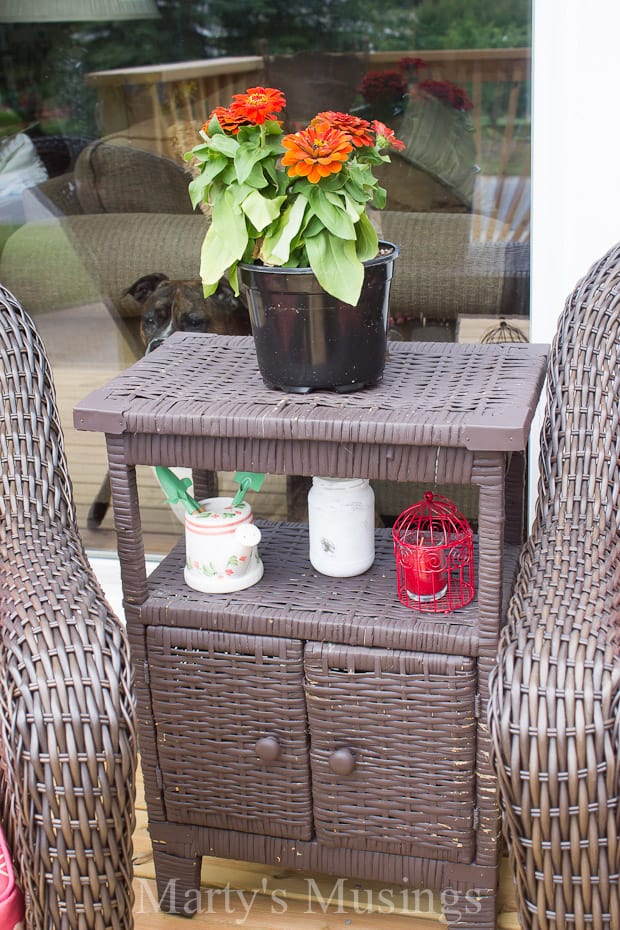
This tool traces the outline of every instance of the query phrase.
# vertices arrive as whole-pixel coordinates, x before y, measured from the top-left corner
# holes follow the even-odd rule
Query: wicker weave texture
[[[474,770],[476,726],[474,704],[477,676],[473,659],[309,643],[305,651],[306,685],[308,697],[315,818],[318,840],[325,845],[358,848],[411,855],[427,854],[456,861],[470,862],[474,853]]]
[[[178,822],[309,840],[312,835],[310,777],[307,753],[307,723],[303,687],[303,645],[301,641],[156,627],[149,629],[147,638],[153,712],[159,739],[159,754],[167,816]]]
[[[26,930],[129,930],[132,926],[132,835],[134,826],[135,728],[128,649],[124,629],[107,604],[87,561],[78,533],[52,379],[45,352],[32,323],[12,295],[0,287],[0,372],[3,407],[0,435],[2,462],[2,515],[0,553],[0,668],[1,786],[4,799],[3,819],[13,847],[19,883],[26,893]]]
[[[534,528],[522,554],[518,579],[491,686],[490,719],[507,837],[517,885],[521,923],[530,930],[616,930],[620,925],[618,815],[618,707],[620,671],[616,628],[620,617],[620,427],[620,244],[599,260],[576,286],[562,313],[550,358],[546,412],[541,441],[539,494]]]
[[[127,617],[136,671],[145,787],[159,880],[178,877],[183,887],[195,887],[198,857],[213,854],[347,875],[358,875],[436,888],[480,891],[485,906],[460,927],[492,928],[498,869],[498,805],[488,729],[478,710],[488,700],[488,678],[496,653],[508,561],[504,549],[508,452],[524,450],[546,363],[546,347],[394,344],[381,386],[345,396],[320,391],[303,397],[266,390],[259,376],[252,339],[178,335],[80,403],[74,412],[76,427],[105,432]],[[471,485],[478,489],[477,599],[454,615],[423,618],[398,602],[390,531],[376,533],[376,560],[369,572],[350,580],[318,576],[308,561],[307,527],[278,524],[262,526],[261,552],[266,572],[257,586],[228,595],[206,596],[183,584],[183,543],[146,579],[135,466],[144,464],[187,465],[196,470],[254,470],[277,474],[350,476]],[[218,828],[226,773],[220,768],[208,721],[222,719],[241,739],[232,750],[238,773],[252,772],[253,720],[264,698],[254,699],[264,683],[252,680],[262,637],[286,640],[305,654],[306,704],[310,727],[305,750],[312,769],[312,832],[310,840],[257,832],[245,825]],[[205,741],[206,765],[194,754],[195,781],[209,780],[217,801],[214,808],[199,784],[189,784],[195,810],[182,809],[174,795],[179,779],[191,780],[165,744],[182,732],[184,753],[192,739],[172,702],[178,681],[184,709],[223,687],[225,703],[198,725],[199,707],[191,711]],[[278,684],[263,690],[296,705],[299,683],[286,660],[278,670]],[[311,667],[312,650],[324,646],[336,664]],[[237,687],[220,681],[219,663],[230,661]],[[260,800],[247,788],[254,818]],[[386,754],[385,769],[381,765],[372,743]],[[350,651],[345,673],[337,664]]]
[[[66,172],[72,171],[79,153],[93,140],[89,137],[74,135],[56,135],[50,136],[43,135],[32,137],[37,153],[44,163],[49,178],[54,178]]]
[[[547,347],[528,345],[455,345],[443,343],[392,343],[383,382],[371,390],[342,395],[335,392],[314,392],[309,396],[285,395],[266,389],[258,372],[253,337],[226,337],[203,334],[175,333],[159,348],[145,357],[102,389],[96,391],[75,407],[75,427],[117,433],[215,437],[287,441],[293,438],[302,441],[456,447],[467,449],[505,451],[525,448],[533,410],[527,401],[532,397],[532,383],[541,385]]]
[[[305,525],[260,521],[262,539],[259,547],[266,571],[259,584],[245,590],[209,599],[190,588],[183,582],[184,546],[182,541],[149,577],[150,596],[141,609],[143,623],[178,627],[211,629],[224,628],[237,633],[245,631],[301,639],[323,639],[334,642],[352,643],[462,655],[478,655],[478,606],[474,603],[454,613],[437,618],[403,607],[398,600],[394,553],[390,530],[378,530],[375,535],[375,563],[368,572],[358,576],[334,580],[317,572],[309,562],[308,529]]]

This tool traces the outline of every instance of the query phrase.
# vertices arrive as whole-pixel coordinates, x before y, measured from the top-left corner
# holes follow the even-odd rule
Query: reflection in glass
[[[530,4],[524,0],[481,0],[456,13],[455,0],[425,0],[412,6],[389,0],[379,5],[365,0],[319,1],[301,15],[295,4],[278,0],[264,7],[245,0],[214,0],[208,5],[157,0],[157,18],[58,21],[0,22],[0,280],[15,292],[36,320],[52,356],[84,539],[93,551],[115,547],[102,438],[72,432],[72,408],[90,389],[110,378],[175,329],[247,332],[247,316],[225,282],[208,306],[200,294],[198,254],[210,218],[192,207],[187,192],[191,169],[183,155],[199,141],[199,130],[215,106],[228,103],[232,94],[258,84],[280,88],[287,96],[286,124],[294,130],[321,109],[341,110],[387,123],[406,144],[380,178],[387,191],[387,209],[371,217],[381,235],[401,248],[392,286],[390,336],[397,339],[481,341],[493,330],[495,340],[516,330],[527,339],[529,308],[530,134]],[[149,468],[139,470],[148,552],[166,552],[180,531]],[[262,516],[295,515],[295,493],[282,477],[272,477],[261,497]],[[379,514],[396,514],[397,507],[379,483],[375,489]],[[221,494],[226,492],[230,476],[220,475]],[[28,4],[18,3],[25,20]]]

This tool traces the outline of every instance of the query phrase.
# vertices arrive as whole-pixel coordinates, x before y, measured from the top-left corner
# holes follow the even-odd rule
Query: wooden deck
[[[162,913],[157,906],[157,894],[141,779],[138,784],[137,825],[135,836],[135,930],[212,930],[243,927],[247,930],[446,930],[439,896],[402,887],[357,880],[340,881],[336,878],[271,868],[252,863],[211,858],[203,858],[201,889],[201,910],[191,919]],[[503,859],[497,930],[520,930],[515,908],[514,888],[507,860]]]

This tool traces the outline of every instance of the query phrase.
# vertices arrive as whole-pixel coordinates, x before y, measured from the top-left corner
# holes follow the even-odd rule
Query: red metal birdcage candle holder
[[[395,522],[392,531],[396,564],[399,600],[406,606],[420,611],[447,613],[467,605],[474,598],[474,567],[473,534],[469,523],[450,500],[427,491],[422,500],[403,511]]]

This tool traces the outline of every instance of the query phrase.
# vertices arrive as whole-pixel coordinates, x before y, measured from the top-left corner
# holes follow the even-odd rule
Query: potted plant
[[[200,131],[203,141],[185,156],[194,162],[195,176],[190,183],[192,205],[206,205],[212,219],[202,247],[200,271],[206,297],[213,293],[225,273],[236,295],[242,288],[249,307],[259,367],[268,386],[297,391],[319,388],[350,390],[380,381],[385,361],[389,287],[397,246],[380,242],[366,211],[369,206],[381,210],[387,196],[373,175],[373,167],[389,161],[388,149],[403,147],[390,128],[379,122],[331,111],[319,113],[305,129],[285,135],[279,115],[287,105],[284,95],[278,89],[255,87],[234,96],[230,107],[216,107]]]

